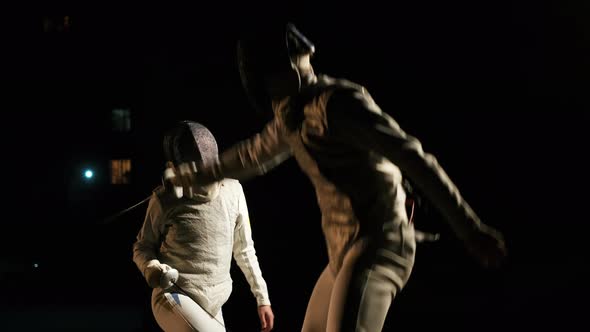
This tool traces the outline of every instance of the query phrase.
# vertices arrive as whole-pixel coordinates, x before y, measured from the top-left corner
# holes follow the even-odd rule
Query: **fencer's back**
[[[349,144],[349,140],[343,140],[340,133],[336,134],[329,125],[332,112],[338,112],[338,109],[328,109],[330,97],[336,92],[355,93],[366,99],[370,108],[364,111],[383,114],[363,87],[348,81],[333,79],[323,75],[318,77],[318,86],[308,95],[303,95],[304,101],[288,99],[275,104],[275,115],[283,121],[282,127],[296,160],[314,185],[320,209],[322,213],[322,225],[328,247],[331,267],[337,271],[348,248],[359,236],[368,235],[382,236],[386,231],[395,233],[401,223],[407,223],[405,204],[406,196],[402,186],[402,176],[398,167],[385,158],[372,152],[370,147],[360,147]]]

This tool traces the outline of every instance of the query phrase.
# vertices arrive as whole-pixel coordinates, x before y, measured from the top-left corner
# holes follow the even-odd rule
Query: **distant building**
[[[110,159],[110,183],[114,185],[131,184],[132,161],[128,157],[123,159]],[[130,133],[131,129],[131,113],[129,109],[112,109],[111,120],[113,132],[119,133],[118,138],[124,141],[127,137],[124,135]],[[125,151],[114,151],[119,155],[125,155]],[[115,142],[115,147],[120,145]]]

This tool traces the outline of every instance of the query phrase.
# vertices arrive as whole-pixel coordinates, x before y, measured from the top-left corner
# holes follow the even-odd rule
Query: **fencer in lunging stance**
[[[245,179],[251,175],[262,175],[292,155],[314,186],[322,217],[322,227],[327,246],[329,261],[317,282],[309,301],[303,325],[304,332],[381,331],[391,302],[407,282],[414,264],[416,237],[405,208],[406,195],[402,183],[405,175],[442,214],[468,250],[485,266],[497,266],[505,255],[505,248],[501,233],[482,223],[433,155],[424,152],[419,141],[402,130],[390,115],[382,111],[364,87],[346,80],[315,74],[310,62],[315,46],[291,24],[276,30],[268,28],[240,41],[238,47],[239,68],[243,84],[251,100],[259,110],[272,112],[274,117],[258,135],[237,144],[221,154],[215,163],[185,163],[174,169],[176,176],[169,182],[186,189],[226,178]]]
[[[232,290],[230,271],[232,255],[245,276],[258,305],[258,311],[263,331],[272,331],[274,320],[266,283],[262,276],[253,243],[247,206],[242,186],[237,180],[222,179],[206,185],[191,187],[192,193],[178,200],[173,191],[168,191],[161,187],[154,190],[149,203],[144,223],[133,246],[133,260],[145,278],[149,286],[153,288],[151,303],[153,314],[160,327],[166,331],[190,331],[213,332],[226,330],[221,308],[228,299]],[[204,165],[217,163],[218,151],[216,140],[208,129],[195,122],[185,121],[178,124],[164,139],[164,149],[168,161],[175,165],[188,161],[197,161]]]

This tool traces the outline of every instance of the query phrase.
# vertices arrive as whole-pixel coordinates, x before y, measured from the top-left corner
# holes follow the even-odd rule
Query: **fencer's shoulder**
[[[239,180],[226,178],[222,180],[220,184],[221,184],[222,190],[225,190],[233,192],[238,192],[243,190],[242,184],[238,181]]]
[[[244,195],[243,187],[239,181],[234,179],[229,179],[225,178],[227,179],[222,180],[220,184],[220,195],[225,202],[227,203],[231,210],[235,211],[239,210],[240,201],[243,199]]]
[[[177,199],[171,192],[165,190],[165,186],[161,185],[152,190],[152,196],[151,201],[153,201],[152,205],[153,204],[158,204],[163,209],[169,206],[174,203]]]
[[[324,93],[332,94],[336,92],[343,94],[350,94],[359,93],[363,94],[368,93],[366,88],[362,85],[344,78],[336,78],[326,75],[318,75],[318,84],[324,91]]]
[[[373,99],[366,88],[359,84],[343,79],[332,79],[335,81],[326,90],[321,101],[322,108],[325,119],[328,124],[333,130],[343,123],[350,123],[359,121],[363,121],[376,115],[382,116],[383,112]]]
[[[375,103],[373,100],[367,89],[363,86],[357,83],[341,78],[334,78],[323,75],[318,78],[318,83],[324,87],[320,99],[326,114],[332,113],[331,110],[338,109],[341,113],[343,108],[358,110],[368,108]]]

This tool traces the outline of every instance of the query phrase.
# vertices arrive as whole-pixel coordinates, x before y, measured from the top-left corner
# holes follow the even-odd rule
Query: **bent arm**
[[[133,245],[133,260],[142,275],[147,278],[146,273],[147,268],[159,262],[157,256],[158,249],[160,242],[160,236],[159,225],[162,214],[162,209],[156,194],[154,193],[149,202],[148,207],[142,228],[140,230]]]

